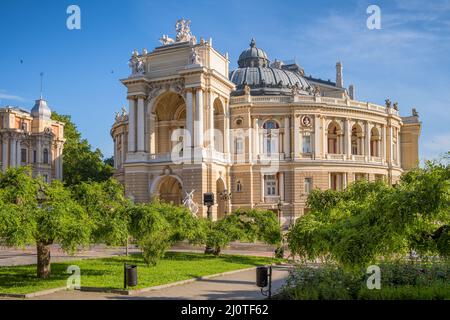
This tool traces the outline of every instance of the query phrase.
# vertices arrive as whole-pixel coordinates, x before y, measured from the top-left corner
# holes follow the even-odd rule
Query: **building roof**
[[[37,99],[31,111],[32,116],[38,118],[42,118],[48,120],[50,120],[51,116],[51,111],[49,107],[48,106],[47,101],[42,99]]]
[[[314,87],[303,77],[303,70],[299,67],[291,71],[280,63],[275,63],[269,67],[270,62],[265,51],[256,47],[256,41],[252,39],[250,47],[242,52],[238,62],[239,68],[230,72],[229,79],[236,85],[236,89],[231,95],[242,95],[246,85],[250,86],[250,95],[291,95],[294,88],[299,94],[310,95]]]

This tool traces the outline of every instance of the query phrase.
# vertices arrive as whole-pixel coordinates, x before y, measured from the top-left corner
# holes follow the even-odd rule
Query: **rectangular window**
[[[311,153],[311,136],[307,135],[302,137],[302,152],[305,153]]]
[[[21,161],[22,163],[26,163],[27,161],[27,149],[23,149],[22,147],[21,152]]]
[[[313,186],[312,183],[312,178],[305,178],[304,183],[304,191],[307,195],[308,194],[311,192]]]
[[[37,151],[35,150],[33,150],[33,163],[36,163],[37,161]]]
[[[275,196],[277,195],[277,191],[276,176],[274,175],[267,175],[265,180],[266,182],[266,192],[267,196]]]
[[[238,154],[242,154],[243,152],[243,140],[242,138],[238,138],[236,139],[235,148],[235,153]]]
[[[344,188],[344,174],[342,173],[330,173],[330,189],[338,191],[342,191]]]

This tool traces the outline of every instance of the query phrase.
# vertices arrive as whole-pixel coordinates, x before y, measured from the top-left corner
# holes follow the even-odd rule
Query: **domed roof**
[[[250,95],[291,95],[294,89],[299,94],[308,95],[312,94],[313,87],[302,75],[302,69],[297,66],[299,71],[291,71],[287,69],[290,66],[283,66],[279,61],[269,66],[270,61],[265,51],[257,48],[253,38],[249,49],[242,52],[238,62],[239,68],[230,72],[229,79],[236,85],[236,89],[231,95],[242,95],[246,85],[250,86]]]
[[[265,51],[256,47],[256,43],[254,39],[252,39],[250,45],[250,47],[242,52],[239,57],[238,64],[240,68],[247,67],[265,67],[269,65],[269,60]]]
[[[40,99],[38,100],[36,100],[35,104],[33,107],[31,111],[32,116],[38,118],[44,119],[46,120],[50,120],[51,116],[51,112],[50,108],[49,108],[46,100]]]

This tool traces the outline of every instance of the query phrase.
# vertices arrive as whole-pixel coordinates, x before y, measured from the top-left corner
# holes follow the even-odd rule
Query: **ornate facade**
[[[51,112],[45,100],[39,98],[30,112],[17,107],[7,106],[0,109],[0,151],[1,167],[4,172],[9,167],[31,166],[33,175],[43,177],[44,181],[49,182],[53,179],[62,179],[62,153],[65,140],[64,137],[64,124],[57,121],[51,120]]]
[[[176,41],[165,35],[159,40],[164,44],[150,52],[134,52],[130,61],[132,74],[121,82],[128,88],[129,112],[117,113],[111,132],[114,142],[114,155],[117,178],[125,185],[127,195],[139,202],[149,201],[154,197],[180,204],[188,193],[199,206],[198,215],[206,215],[206,208],[202,206],[202,195],[206,192],[214,192],[217,202],[213,209],[213,218],[219,218],[241,207],[267,208],[276,212],[281,209],[280,221],[286,225],[307,211],[305,204],[308,193],[314,188],[342,189],[356,179],[384,179],[394,184],[403,171],[418,165],[418,141],[420,126],[417,112],[403,119],[399,114],[398,105],[387,100],[385,105],[356,101],[354,86],[344,87],[342,64],[336,63],[336,82],[326,81],[305,75],[304,70],[296,63],[286,64],[277,60],[271,63],[265,51],[257,48],[255,40],[240,56],[237,70],[229,71],[228,54],[222,55],[213,48],[211,40],[197,42],[189,30],[189,22],[178,22]]]

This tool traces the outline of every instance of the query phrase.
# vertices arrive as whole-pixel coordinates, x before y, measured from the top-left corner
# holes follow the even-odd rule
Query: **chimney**
[[[349,95],[352,100],[355,100],[356,96],[355,98],[355,88],[353,84],[352,84],[350,85],[349,86]]]
[[[344,83],[343,82],[343,67],[341,62],[337,62],[336,67],[336,86],[340,88],[343,88]]]

